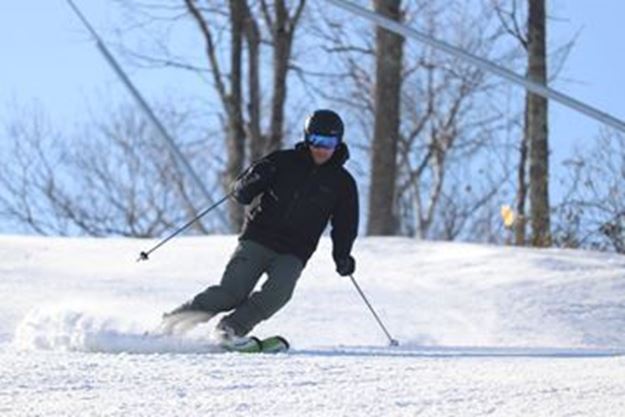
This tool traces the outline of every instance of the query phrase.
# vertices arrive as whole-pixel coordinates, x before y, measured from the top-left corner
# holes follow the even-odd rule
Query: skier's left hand
[[[352,256],[348,256],[344,258],[340,258],[336,260],[336,270],[339,275],[344,276],[349,276],[353,274],[355,270],[355,260]]]

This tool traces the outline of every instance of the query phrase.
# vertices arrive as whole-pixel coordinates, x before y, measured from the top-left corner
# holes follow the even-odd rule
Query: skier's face
[[[316,165],[321,165],[328,161],[332,156],[335,150],[336,149],[330,149],[318,147],[310,146],[309,148],[313,159]]]

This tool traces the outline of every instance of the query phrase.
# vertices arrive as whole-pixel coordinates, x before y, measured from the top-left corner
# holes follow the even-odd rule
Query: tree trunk
[[[376,79],[374,104],[375,108],[374,135],[372,144],[371,181],[369,197],[369,214],[367,235],[393,235],[396,231],[396,223],[394,213],[397,164],[396,160],[400,121],[400,104],[402,68],[403,42],[402,37],[377,26],[376,31]],[[374,0],[375,12],[400,22],[400,0]]]
[[[525,206],[527,197],[527,184],[526,171],[528,159],[528,121],[529,99],[529,93],[528,93],[525,100],[524,125],[523,136],[521,142],[517,182],[518,180],[518,189],[516,206],[517,216],[514,227],[515,235],[515,244],[518,246],[524,246],[526,241],[526,210]]]
[[[273,93],[271,107],[271,113],[270,130],[268,139],[266,152],[274,151],[281,148],[283,142],[284,110],[287,94],[287,79],[292,48],[293,41],[298,22],[301,16],[306,0],[299,0],[298,4],[293,6],[294,11],[292,16],[289,15],[289,11],[284,0],[276,0],[274,6],[275,12],[275,16],[271,17],[266,2],[261,2],[263,7],[268,25],[271,29],[273,41]]]
[[[538,95],[529,93],[528,98],[528,123],[527,128],[530,150],[530,191],[532,242],[532,246],[545,247],[551,245],[549,192],[548,187],[549,183],[548,160],[549,156],[548,147],[548,112],[548,104],[546,99]],[[528,75],[533,81],[546,85],[547,81],[545,0],[530,0],[528,18]]]
[[[257,160],[262,156],[265,144],[263,136],[261,132],[261,99],[260,76],[260,30],[257,22],[247,4],[245,4],[246,12],[245,32],[248,48],[248,82],[249,94],[248,113],[249,121],[247,130],[249,139],[249,156],[251,161]]]
[[[275,26],[273,29],[274,38],[273,63],[273,81],[274,89],[272,99],[272,108],[270,128],[270,133],[267,152],[275,151],[281,148],[282,142],[284,118],[284,103],[286,98],[287,90],[286,82],[290,52],[290,34],[287,27],[288,20],[288,16],[284,7],[283,1],[276,1],[276,17]]]
[[[246,9],[241,0],[230,1],[231,39],[231,92],[227,100],[228,112],[228,134],[227,143],[228,159],[226,177],[227,186],[233,183],[242,170],[245,158],[245,138],[244,123],[242,111],[242,35],[244,31],[246,16]],[[237,232],[241,229],[244,218],[244,212],[241,206],[231,199],[228,203],[229,217],[232,231]]]

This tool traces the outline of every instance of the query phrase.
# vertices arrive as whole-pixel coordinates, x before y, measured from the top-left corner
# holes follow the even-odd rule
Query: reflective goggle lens
[[[315,134],[309,134],[308,137],[308,142],[311,146],[319,148],[331,149],[335,149],[338,145],[339,141],[338,137],[334,136],[330,136]]]

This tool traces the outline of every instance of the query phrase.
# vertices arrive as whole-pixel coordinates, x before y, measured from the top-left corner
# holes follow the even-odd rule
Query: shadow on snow
[[[325,348],[293,350],[288,354],[292,355],[340,357],[370,357],[401,358],[592,358],[625,356],[625,349],[615,348],[554,348],[548,347],[534,348],[524,347],[520,348],[512,347],[473,347],[451,346],[407,346],[394,347],[370,346],[343,346],[335,348]]]

